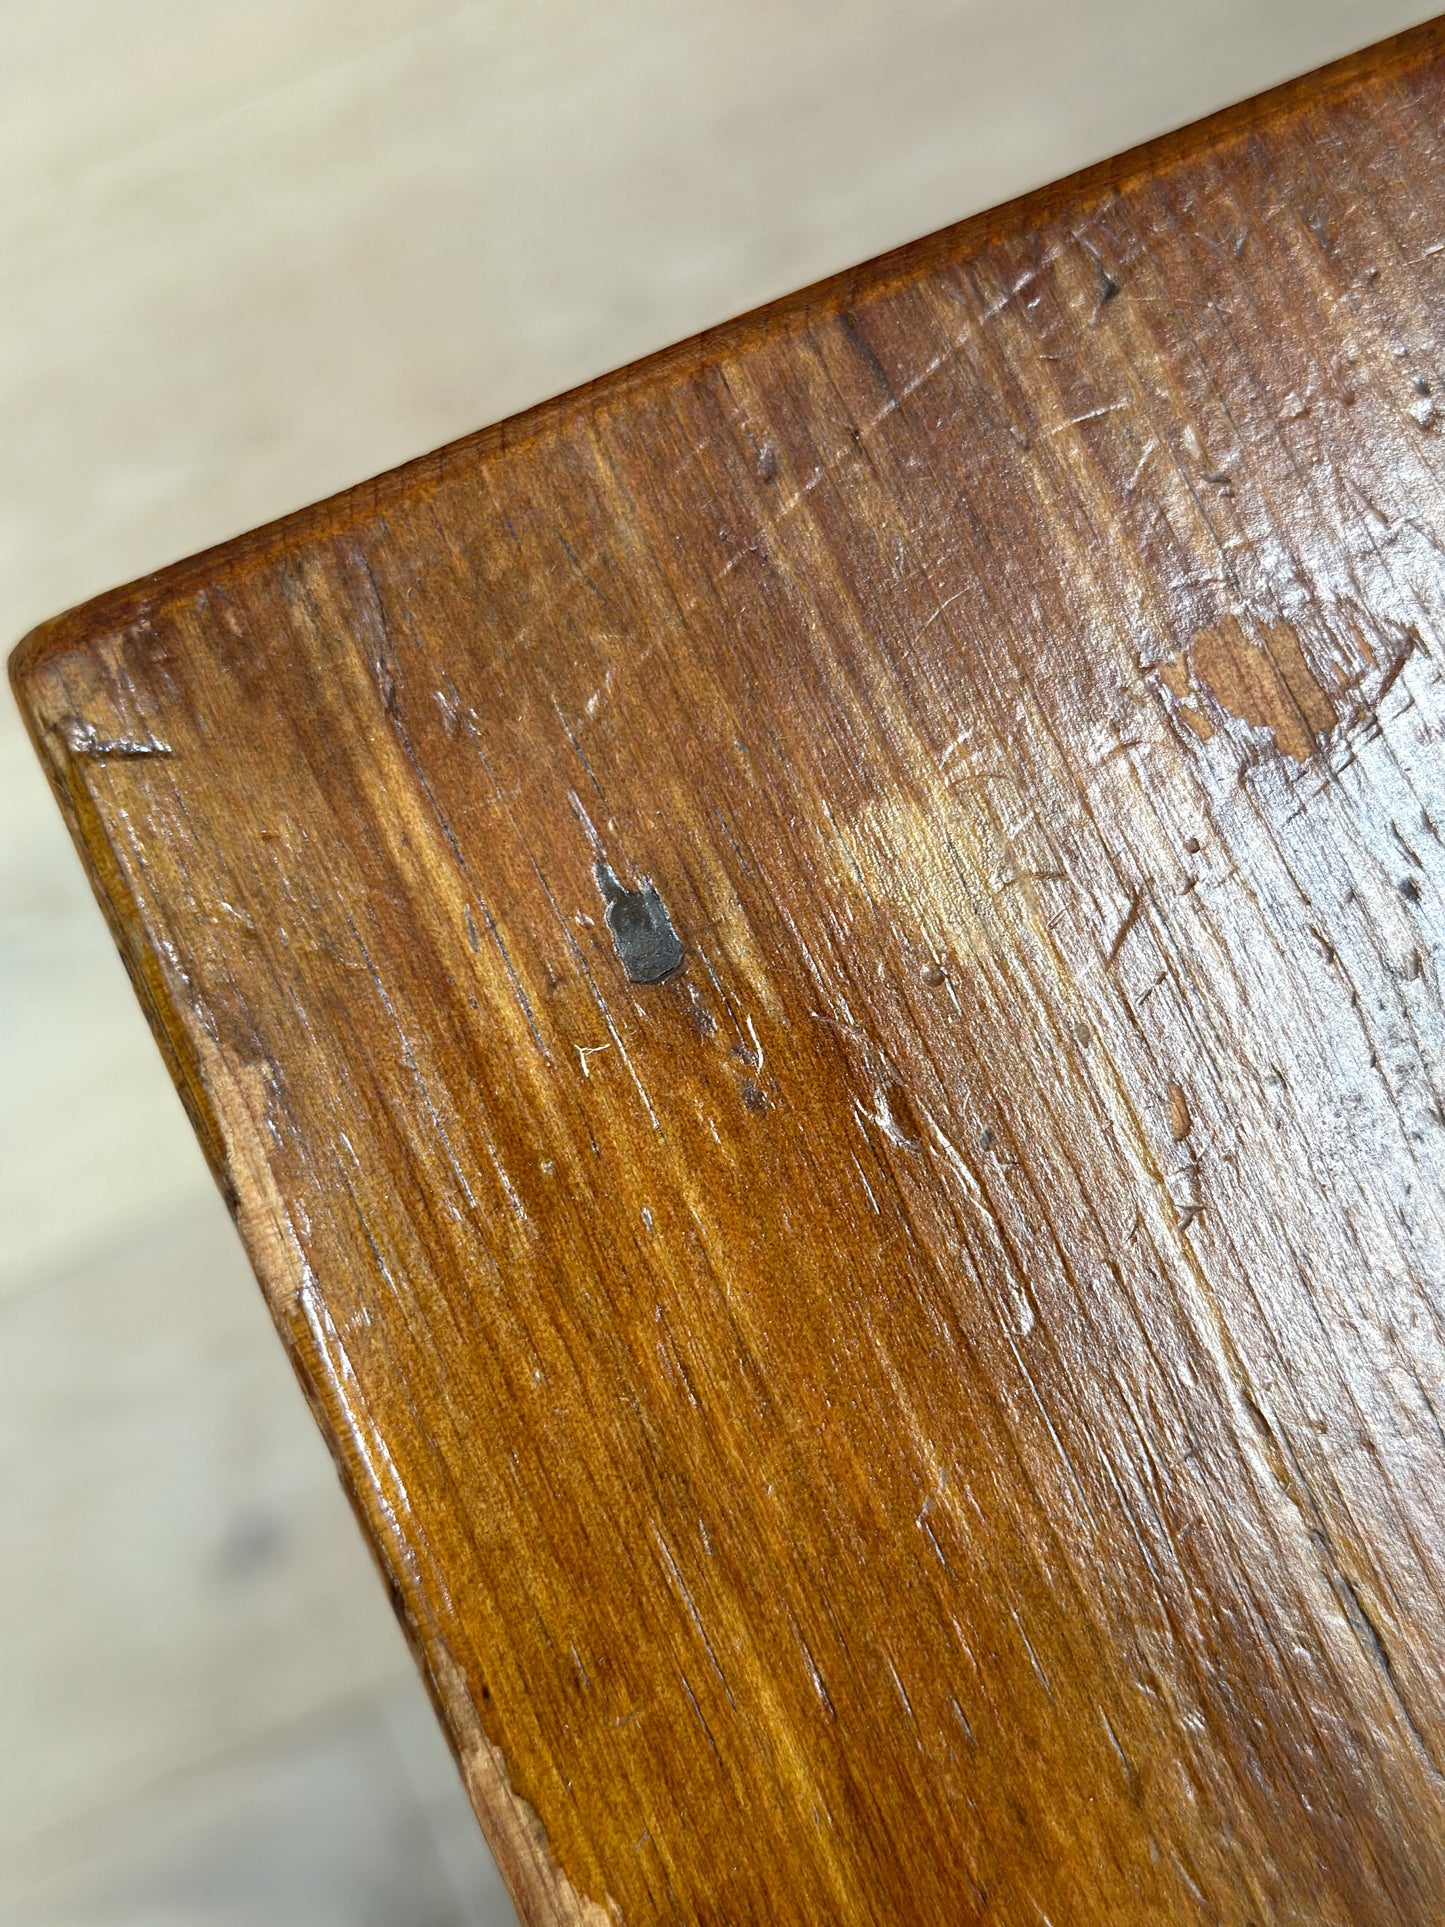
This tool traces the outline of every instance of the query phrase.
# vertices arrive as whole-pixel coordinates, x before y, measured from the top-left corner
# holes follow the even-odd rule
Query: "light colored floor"
[[[684,333],[1428,15],[1392,0],[408,0],[2,0],[0,26],[0,637],[102,588],[327,492]],[[0,1927],[474,1927],[510,1919],[378,1586],[13,714],[0,721]]]

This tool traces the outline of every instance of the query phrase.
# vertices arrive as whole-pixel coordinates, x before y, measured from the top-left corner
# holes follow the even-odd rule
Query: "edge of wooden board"
[[[13,689],[29,720],[27,692],[54,656],[82,648],[99,634],[112,634],[165,601],[201,585],[218,565],[259,561],[376,514],[403,492],[439,483],[456,467],[498,455],[537,436],[566,418],[620,405],[641,388],[663,386],[703,364],[745,351],[752,340],[793,330],[943,262],[965,263],[1006,232],[1022,232],[1068,208],[1105,200],[1134,183],[1235,139],[1253,127],[1320,104],[1357,86],[1445,55],[1445,14],[1019,196],[998,204],[743,313],[327,497],[98,595],[32,628],[15,647],[8,666]]]

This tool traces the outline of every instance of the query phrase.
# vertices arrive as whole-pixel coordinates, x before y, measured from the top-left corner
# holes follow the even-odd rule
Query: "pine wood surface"
[[[447,1724],[483,1823],[525,1918],[541,1922],[1427,1922],[1445,1918],[1445,1235],[1440,991],[1442,770],[1445,29],[1435,26],[845,276],[44,626],[12,665],[36,740]]]

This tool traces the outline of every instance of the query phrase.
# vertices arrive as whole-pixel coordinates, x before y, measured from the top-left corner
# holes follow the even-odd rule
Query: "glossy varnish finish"
[[[1433,29],[907,251],[48,625],[17,658],[21,700],[396,1598],[523,1913],[535,1922],[1433,1922],[1445,1913],[1445,1114],[1441,1103],[1445,650],[1445,35]]]

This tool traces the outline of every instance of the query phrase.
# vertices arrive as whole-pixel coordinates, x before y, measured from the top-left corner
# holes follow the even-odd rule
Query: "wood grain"
[[[1445,307],[1445,28],[1433,27],[823,286],[45,626],[16,657],[16,686],[126,957],[409,1630],[518,1906],[532,1922],[1437,1922],[1445,1912],[1445,1116],[1441,1096],[1445,519],[1439,411]]]

